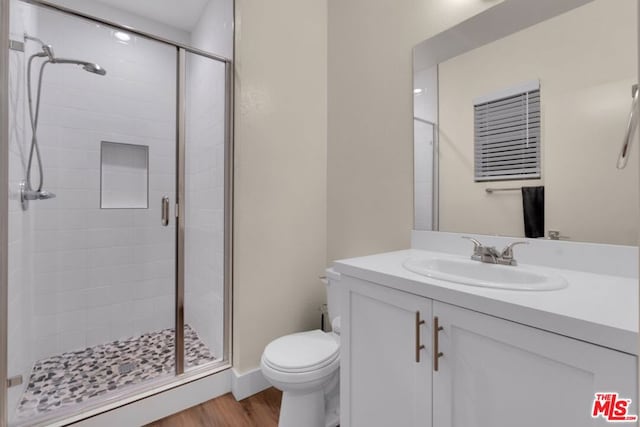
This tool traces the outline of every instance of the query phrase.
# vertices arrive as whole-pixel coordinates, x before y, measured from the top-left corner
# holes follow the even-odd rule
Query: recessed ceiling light
[[[423,89],[417,88],[418,89],[414,89],[413,93],[416,95],[421,94],[423,91]]]
[[[115,37],[120,40],[125,42],[130,40],[131,38],[132,37],[128,34],[124,32],[120,31],[116,31],[114,34]]]

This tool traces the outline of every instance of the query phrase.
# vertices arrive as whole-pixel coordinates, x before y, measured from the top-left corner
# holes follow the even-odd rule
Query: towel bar
[[[521,189],[521,187],[511,187],[507,188],[487,188],[485,189],[486,193],[491,194],[495,192],[508,191],[520,191]]]

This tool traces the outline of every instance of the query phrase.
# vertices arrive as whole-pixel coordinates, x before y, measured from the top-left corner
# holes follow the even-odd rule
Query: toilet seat
[[[336,361],[339,357],[339,343],[332,335],[319,330],[305,332],[292,334],[281,337],[273,341],[266,346],[263,355],[263,362],[272,369],[284,373],[303,373],[321,370]]]

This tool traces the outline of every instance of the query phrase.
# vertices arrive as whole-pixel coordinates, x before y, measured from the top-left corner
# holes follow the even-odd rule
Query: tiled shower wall
[[[44,79],[39,135],[45,173],[45,189],[58,195],[55,199],[32,203],[34,220],[33,309],[34,355],[36,359],[113,340],[172,327],[174,322],[174,283],[175,220],[167,227],[161,227],[160,199],[165,195],[175,202],[175,152],[176,48],[132,36],[128,43],[118,42],[110,28],[47,11],[39,11],[39,38],[52,45],[57,56],[95,62],[107,70],[107,76],[91,74],[74,65],[48,65]],[[100,142],[106,141],[149,146],[149,209],[100,209]]]
[[[223,349],[224,313],[224,195],[225,68],[223,63],[192,54],[187,54],[187,85],[186,180],[185,282],[185,321],[194,327],[202,340],[216,357],[221,357]],[[213,1],[209,3],[192,35],[192,45],[229,57],[232,52],[232,29],[233,15],[232,2]]]
[[[29,125],[26,107],[23,53],[10,51],[9,101],[10,105],[9,130],[9,227],[8,304],[9,308],[8,343],[10,349],[8,361],[8,373],[10,377],[20,375],[27,379],[34,360],[31,342],[28,338],[31,331],[32,269],[33,263],[31,246],[33,237],[32,229],[33,211],[23,212],[20,204],[19,185],[24,178],[28,156],[29,141],[25,136]],[[23,3],[11,2],[11,24],[10,35],[12,39],[21,39],[25,31],[35,34],[37,19],[34,8]],[[11,417],[26,384],[9,389],[8,400]]]

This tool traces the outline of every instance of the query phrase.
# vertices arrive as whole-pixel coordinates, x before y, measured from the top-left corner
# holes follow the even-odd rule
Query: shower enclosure
[[[7,96],[0,148],[1,173],[0,236],[2,247],[0,286],[0,349],[0,380],[3,384],[0,425],[37,425],[66,419],[171,386],[179,380],[211,374],[230,366],[231,158],[232,61],[219,53],[197,50],[198,38],[211,37],[207,5],[194,29],[177,42],[44,1],[1,0],[2,34],[7,49],[0,74],[7,73]]]

